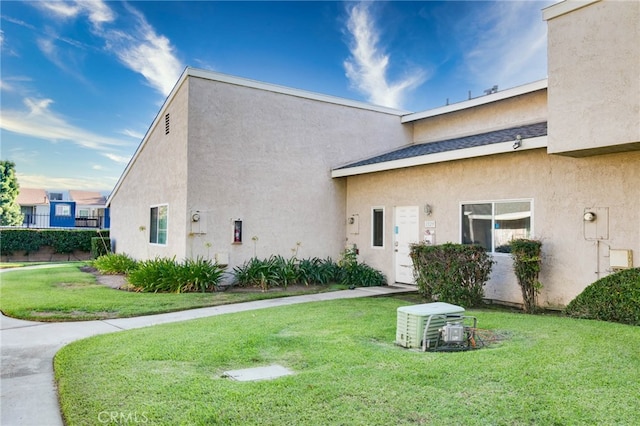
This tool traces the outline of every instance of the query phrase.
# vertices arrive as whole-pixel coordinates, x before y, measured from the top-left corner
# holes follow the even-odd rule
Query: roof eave
[[[481,157],[518,151],[523,151],[543,148],[547,148],[547,136],[540,136],[522,140],[521,146],[516,149],[513,148],[513,141],[509,141],[491,144],[468,148],[459,149],[396,160],[348,168],[344,168],[332,170],[331,174],[332,178],[345,177],[417,166]]]
[[[432,117],[463,110],[507,99],[542,90],[547,89],[548,85],[548,80],[544,79],[538,81],[500,91],[487,95],[452,104],[437,108],[415,113],[408,114],[402,117],[401,122],[406,123]]]

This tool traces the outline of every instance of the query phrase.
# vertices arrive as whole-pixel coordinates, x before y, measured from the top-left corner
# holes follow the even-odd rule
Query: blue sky
[[[113,188],[169,92],[186,65],[275,84],[412,111],[421,111],[468,99],[469,90],[474,97],[496,84],[501,90],[546,78],[546,26],[540,10],[556,1],[377,1],[373,2],[221,1],[81,1],[2,1],[0,13],[1,83],[1,159],[15,162],[20,186],[33,188],[98,190],[107,193]]]

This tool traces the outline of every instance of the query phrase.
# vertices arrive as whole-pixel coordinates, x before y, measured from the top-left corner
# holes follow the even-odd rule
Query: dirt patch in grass
[[[66,319],[84,319],[89,318],[97,320],[120,318],[117,312],[100,311],[96,312],[88,312],[79,310],[75,310],[71,312],[55,311],[31,311],[31,316],[41,321],[56,321],[63,317]]]

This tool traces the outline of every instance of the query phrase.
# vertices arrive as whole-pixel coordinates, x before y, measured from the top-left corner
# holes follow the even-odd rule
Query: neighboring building
[[[98,192],[70,190],[69,195],[70,200],[75,202],[75,227],[83,227],[107,229],[110,227],[110,223],[109,210],[106,206],[106,197]]]
[[[20,208],[23,215],[23,226],[40,228],[49,227],[49,199],[46,191],[42,189],[20,188],[16,201]]]
[[[384,272],[390,282],[413,282],[413,272],[408,253],[409,245],[416,241],[478,243],[490,250],[497,264],[485,292],[488,299],[517,305],[522,299],[505,246],[513,237],[537,238],[543,240],[542,306],[562,307],[597,278],[640,261],[640,44],[640,2],[568,1],[546,8],[542,14],[548,23],[549,79],[428,111],[408,113],[188,68],[170,95],[110,197],[113,220],[111,235],[117,250],[138,258],[207,256],[233,267],[254,256],[287,255],[301,242],[298,257],[337,257],[346,245],[359,247],[360,259]]]
[[[110,225],[109,210],[106,206],[106,197],[98,192],[80,191],[73,190],[69,191],[47,191],[43,189],[21,188],[16,202],[21,206],[21,211],[24,215],[23,226],[34,228],[93,228],[108,229]]]

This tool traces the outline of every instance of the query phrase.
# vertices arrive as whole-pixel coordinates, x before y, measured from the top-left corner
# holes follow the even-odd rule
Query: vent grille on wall
[[[170,132],[170,115],[168,112],[165,116],[165,135],[168,135]]]

